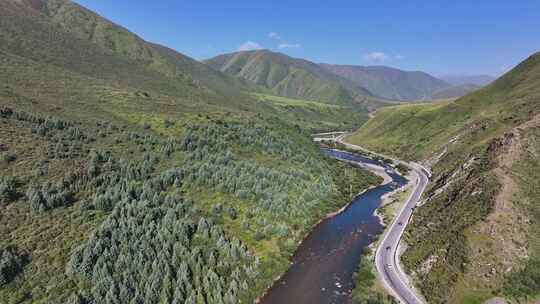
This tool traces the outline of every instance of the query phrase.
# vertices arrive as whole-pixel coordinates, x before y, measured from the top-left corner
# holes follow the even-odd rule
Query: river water
[[[388,174],[393,180],[389,183],[369,190],[357,196],[347,208],[341,213],[323,221],[315,227],[301,244],[293,256],[291,266],[283,276],[278,280],[260,301],[265,304],[305,304],[350,303],[353,284],[353,274],[359,264],[363,249],[373,242],[377,234],[381,233],[383,228],[374,213],[381,203],[382,196],[406,184],[407,180],[398,174],[389,166],[362,156],[334,150],[323,150],[329,155],[338,159],[378,165],[385,167]]]

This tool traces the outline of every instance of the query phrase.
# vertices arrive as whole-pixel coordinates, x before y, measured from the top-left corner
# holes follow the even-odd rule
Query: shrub
[[[68,205],[73,202],[73,197],[72,193],[61,184],[56,184],[46,183],[40,187],[36,187],[34,186],[29,188],[26,195],[29,200],[30,206],[33,213],[38,214],[59,207]]]
[[[26,256],[18,254],[14,248],[8,248],[4,249],[0,248],[0,287],[12,281],[18,273],[20,273],[23,269],[24,264],[26,264]]]
[[[3,153],[3,155],[1,157],[1,161],[6,164],[9,164],[13,162],[17,159],[17,156],[13,153],[12,153],[6,152],[8,153]]]
[[[17,190],[17,183],[15,178],[11,177],[0,177],[0,202],[10,202],[16,199],[18,195]]]

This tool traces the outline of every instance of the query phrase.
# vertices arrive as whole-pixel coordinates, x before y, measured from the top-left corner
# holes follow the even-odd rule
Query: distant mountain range
[[[456,85],[435,77],[427,73],[418,71],[406,71],[384,66],[366,66],[318,64],[302,59],[293,58],[281,53],[274,52],[267,50],[257,50],[239,52],[222,55],[203,61],[217,70],[248,81],[269,90],[274,94],[287,97],[306,99],[338,104],[375,104],[379,102],[427,101],[434,99],[460,97],[488,83],[486,79],[479,77],[474,79],[470,76],[471,83],[458,83],[456,78]]]
[[[439,76],[439,78],[454,86],[466,85],[470,85],[485,86],[497,79],[493,76],[485,75],[447,75],[445,76]]]
[[[460,97],[464,96],[468,94],[481,88],[483,86],[472,84],[464,84],[460,85],[457,85],[449,87],[443,88],[434,92],[433,91],[432,97],[437,100],[442,99],[446,99]]]
[[[433,99],[433,95],[436,91],[450,87],[451,85],[424,72],[411,72],[383,66],[361,66],[320,64],[322,67],[333,73],[349,80],[367,89],[375,95],[382,97],[386,99],[401,101],[428,100]]]
[[[293,58],[281,53],[274,52],[267,50],[257,50],[253,51],[245,51],[221,55],[204,61],[208,65],[224,73],[247,80],[277,95],[293,98],[297,98],[318,101],[333,104],[352,105],[373,103],[375,98],[367,89],[347,79],[343,78],[312,62],[302,59]]]

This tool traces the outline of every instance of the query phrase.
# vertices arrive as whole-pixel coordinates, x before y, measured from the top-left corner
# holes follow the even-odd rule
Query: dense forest
[[[163,121],[163,128],[169,128],[174,136],[160,134],[147,125],[132,126],[100,121],[90,123],[34,114],[4,106],[0,111],[3,138],[0,189],[2,205],[0,248],[0,295],[8,303],[32,302],[67,303],[227,303],[252,302],[287,267],[289,258],[299,242],[314,224],[326,214],[347,203],[356,192],[379,181],[371,174],[327,158],[310,140],[305,131],[269,118],[255,116],[249,119],[221,118],[203,118],[195,122]],[[61,239],[59,251],[47,248]]]

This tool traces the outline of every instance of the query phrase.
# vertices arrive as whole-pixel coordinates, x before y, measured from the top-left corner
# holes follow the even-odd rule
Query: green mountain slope
[[[540,222],[538,200],[540,196],[537,190],[538,144],[540,121],[540,53],[537,53],[488,86],[453,102],[399,106],[384,109],[348,140],[371,149],[408,159],[421,160],[432,167],[434,175],[423,204],[418,210],[407,233],[406,240],[409,246],[403,257],[404,264],[414,274],[422,291],[431,303],[480,303],[494,296],[501,296],[514,301],[533,301],[540,296],[538,264],[540,260],[539,236]]]
[[[434,93],[442,89],[450,87],[451,85],[424,72],[411,72],[383,66],[361,66],[341,65],[321,64],[321,67],[334,74],[347,79],[356,84],[367,89],[375,95],[390,100],[406,101],[431,100],[435,98]]]
[[[85,77],[104,81],[111,86],[136,88],[142,90],[155,91],[185,99],[232,103],[238,99],[243,99],[238,89],[238,80],[219,73],[185,56],[158,46],[147,43],[128,31],[69,1],[24,1],[8,0],[1,3],[0,12],[1,16],[0,51],[26,60],[31,64],[36,62],[53,66]]]
[[[370,107],[377,104],[377,100],[372,97],[369,91],[347,80],[330,73],[314,63],[301,59],[292,58],[283,54],[264,50],[255,50],[222,55],[204,61],[207,65],[226,73],[244,79],[269,90],[276,95],[287,97],[318,101],[327,103],[351,106],[361,105]]]
[[[231,77],[227,77],[188,57],[166,47],[146,42],[139,37],[125,29],[95,14],[68,0],[48,0],[41,11],[47,15],[56,23],[75,36],[84,40],[90,41],[108,51],[143,63],[148,69],[157,71],[168,77],[192,78],[197,83],[214,89],[218,88],[220,92],[227,91],[232,87],[237,88],[243,84]]]
[[[455,86],[470,84],[481,86],[485,86],[497,79],[493,76],[487,75],[443,75],[437,77]]]
[[[435,99],[444,99],[460,97],[464,96],[481,88],[482,87],[477,85],[471,84],[462,84],[464,85],[459,85],[441,89],[434,92],[432,96]]]

